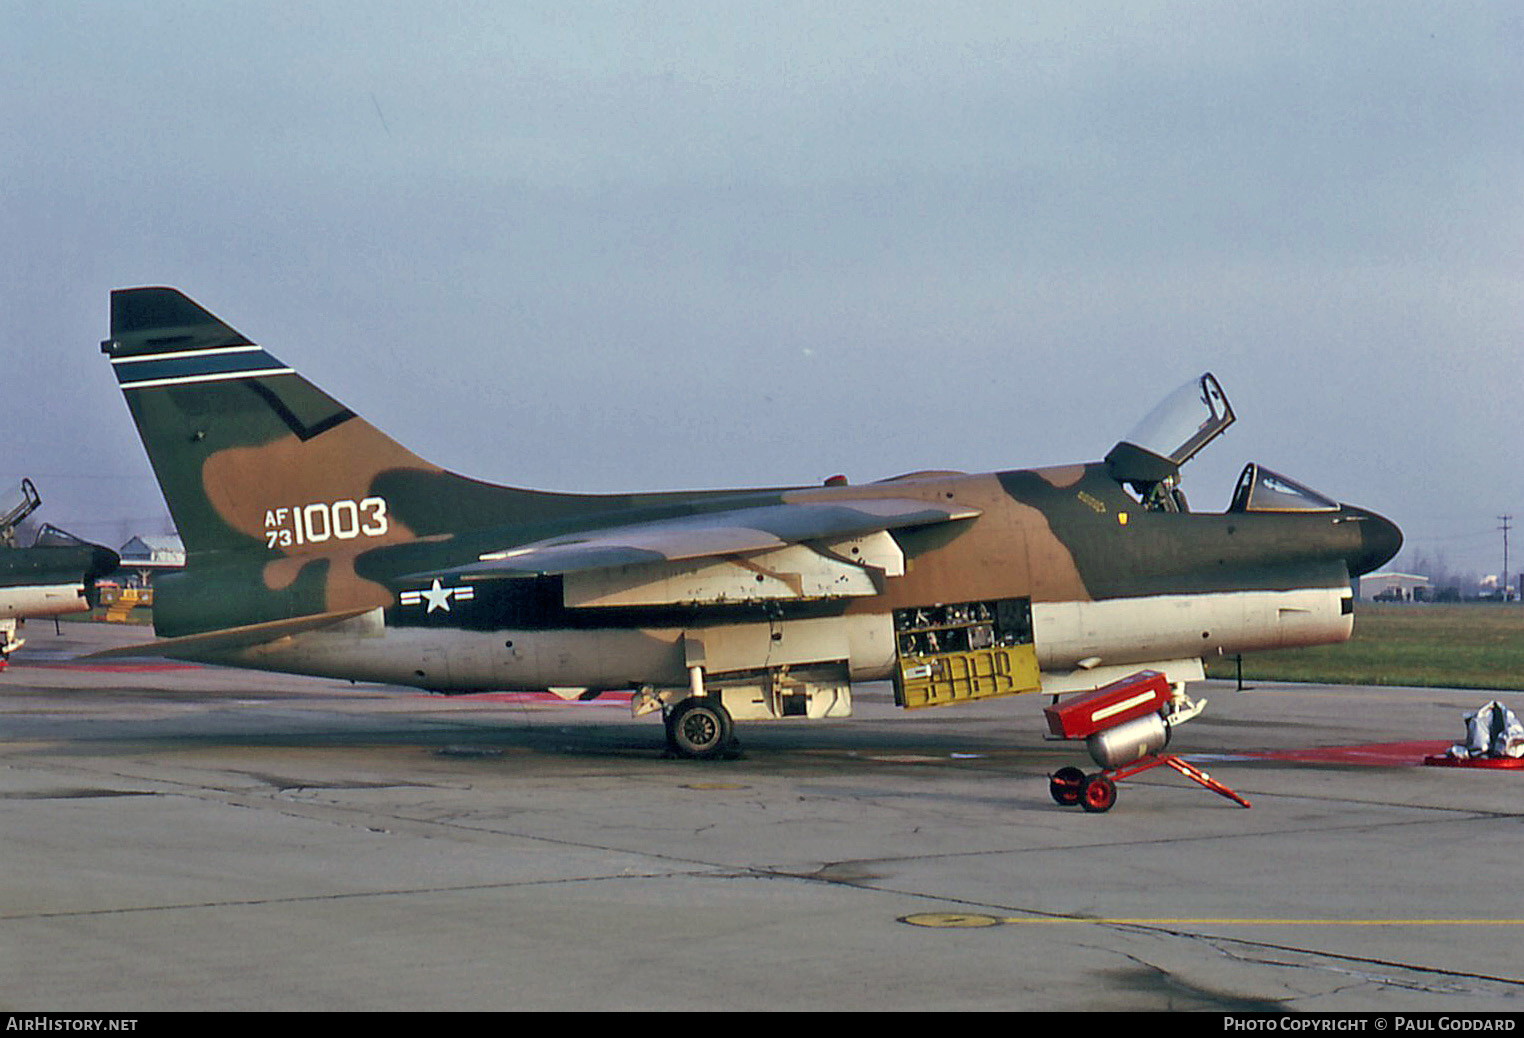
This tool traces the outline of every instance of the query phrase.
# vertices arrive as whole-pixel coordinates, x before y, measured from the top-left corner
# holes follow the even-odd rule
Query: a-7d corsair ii
[[[38,531],[30,548],[16,546],[15,528],[42,504],[33,482],[24,478],[14,489],[0,494],[0,669],[4,668],[11,654],[25,643],[18,632],[25,620],[87,611],[99,602],[96,581],[118,569],[118,554],[100,545],[91,544],[46,523]]]
[[[417,686],[439,692],[547,690],[568,698],[631,689],[635,711],[663,714],[671,747],[689,757],[726,753],[735,720],[848,716],[853,682],[892,679],[899,704],[913,708],[1016,693],[1087,690],[1143,668],[1163,672],[1176,687],[1203,676],[1204,655],[1342,641],[1352,632],[1351,580],[1392,558],[1402,539],[1393,523],[1250,464],[1227,513],[1189,513],[1177,486],[1179,466],[1233,421],[1233,411],[1210,374],[1183,387],[1101,462],[984,474],[927,471],[869,484],[595,496],[539,492],[487,484],[440,469],[414,455],[173,288],[139,288],[112,293],[111,337],[103,343],[188,552],[184,571],[160,579],[155,596],[156,654],[258,668]]]

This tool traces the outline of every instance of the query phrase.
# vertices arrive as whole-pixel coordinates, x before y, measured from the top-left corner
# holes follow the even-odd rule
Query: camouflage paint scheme
[[[20,643],[17,631],[24,620],[87,611],[99,602],[95,582],[117,570],[120,560],[113,550],[84,541],[50,525],[44,525],[29,548],[15,546],[12,527],[41,503],[29,480],[21,483],[25,495],[16,509],[0,517],[0,667]]]
[[[919,473],[870,484],[592,496],[494,486],[449,472],[418,458],[173,288],[114,291],[107,352],[187,550],[187,567],[157,585],[156,624],[161,652],[256,666],[412,683],[441,692],[568,685],[589,689],[685,686],[704,638],[746,639],[748,630],[853,646],[852,678],[885,677],[893,657],[893,611],[963,602],[1029,599],[1043,671],[1137,663],[1347,638],[1349,581],[1394,556],[1402,537],[1391,522],[1354,506],[1203,514],[1148,509],[1127,487],[1170,485],[1179,465],[1145,453],[1151,478],[1132,481],[1127,451],[1084,465],[989,474]],[[730,670],[765,670],[778,662],[763,637],[755,659],[732,658]],[[742,569],[773,590],[753,597],[733,591]],[[1168,613],[1169,633],[1128,633]],[[606,605],[576,607],[572,587]],[[531,642],[540,662],[514,669]],[[799,573],[818,564],[821,591]],[[684,582],[722,590],[666,592]]]

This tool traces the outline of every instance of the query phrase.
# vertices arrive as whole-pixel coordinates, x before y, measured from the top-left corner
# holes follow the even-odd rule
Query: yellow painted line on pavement
[[[1009,917],[964,913],[918,913],[902,917],[900,921],[912,925],[935,928],[970,928],[1003,925],[1043,926],[1072,925],[1230,926],[1377,927],[1411,926],[1420,927],[1524,927],[1524,919],[1450,918],[1294,918],[1259,917]]]

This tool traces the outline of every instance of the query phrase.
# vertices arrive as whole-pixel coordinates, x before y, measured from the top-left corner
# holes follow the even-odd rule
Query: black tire
[[[1082,771],[1075,767],[1064,767],[1050,777],[1050,794],[1055,802],[1061,806],[1074,806],[1080,802],[1080,793],[1085,777]]]
[[[723,755],[731,748],[733,737],[733,722],[723,705],[714,697],[691,697],[679,703],[671,712],[667,720],[668,741],[679,756],[695,759],[714,759]]]
[[[1085,811],[1095,813],[1103,813],[1110,810],[1117,800],[1117,790],[1114,782],[1103,774],[1098,773],[1087,778],[1081,787],[1079,801]]]

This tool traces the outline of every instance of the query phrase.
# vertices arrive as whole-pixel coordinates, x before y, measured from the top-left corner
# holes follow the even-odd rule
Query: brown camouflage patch
[[[783,493],[784,502],[863,499],[890,496],[981,509],[980,517],[897,535],[907,550],[907,574],[889,584],[882,596],[849,605],[848,612],[882,611],[929,603],[1032,596],[1036,600],[1088,600],[1092,599],[1068,550],[1055,536],[1045,515],[1038,509],[1012,499],[994,474],[947,478],[914,479],[850,487],[812,488]]]
[[[1034,473],[1056,488],[1063,489],[1074,485],[1080,481],[1087,471],[1087,467],[1081,463],[1076,465],[1058,466],[1033,470]]]
[[[389,604],[392,596],[382,585],[357,577],[354,563],[358,555],[381,546],[415,540],[415,535],[385,502],[370,493],[375,479],[383,471],[407,467],[432,473],[441,472],[362,421],[350,421],[305,442],[292,435],[261,446],[224,449],[209,456],[202,469],[202,486],[210,503],[228,525],[276,554],[263,571],[265,588],[274,592],[291,586],[302,568],[319,558],[330,559],[325,585],[327,611]],[[293,536],[294,511],[317,506],[323,518],[322,539]],[[332,515],[337,503],[354,514],[355,534],[347,538],[335,537]],[[381,502],[361,509],[362,502]],[[358,532],[383,528],[381,533]]]

